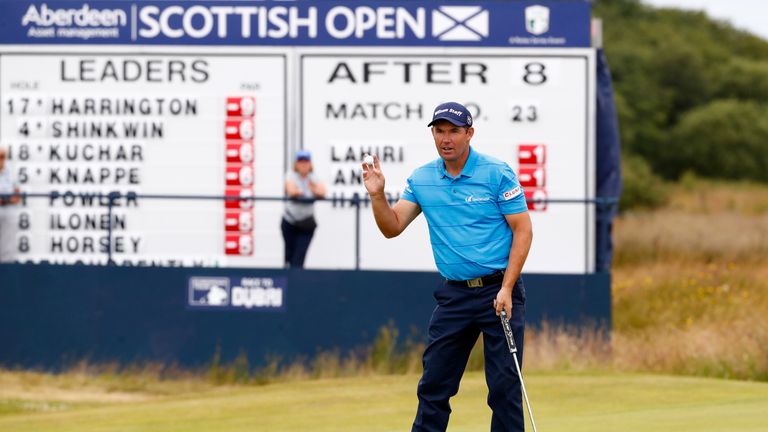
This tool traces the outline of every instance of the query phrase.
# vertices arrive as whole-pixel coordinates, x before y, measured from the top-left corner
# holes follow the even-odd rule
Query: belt
[[[450,284],[459,285],[468,287],[472,288],[476,288],[503,282],[502,281],[504,276],[504,271],[500,270],[492,274],[468,280],[453,280],[447,279],[446,282]]]

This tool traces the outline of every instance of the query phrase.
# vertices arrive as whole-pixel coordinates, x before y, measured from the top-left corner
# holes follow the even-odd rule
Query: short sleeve
[[[512,214],[521,213],[527,211],[527,205],[524,192],[514,171],[506,164],[504,164],[501,175],[497,199],[500,209],[503,214]]]
[[[418,200],[415,195],[413,189],[413,181],[412,177],[407,178],[407,182],[402,194],[401,198],[407,200],[416,204],[419,204]]]

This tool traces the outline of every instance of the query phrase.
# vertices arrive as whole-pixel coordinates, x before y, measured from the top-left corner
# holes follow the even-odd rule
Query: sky
[[[666,7],[697,10],[703,10],[712,18],[728,21],[736,28],[748,31],[763,38],[768,40],[768,1],[764,0],[642,0],[643,3],[657,7]]]

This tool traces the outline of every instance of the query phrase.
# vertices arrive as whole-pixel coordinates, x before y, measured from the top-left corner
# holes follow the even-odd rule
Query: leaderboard
[[[314,176],[327,184],[327,199],[314,203],[317,226],[305,263],[308,268],[435,271],[426,219],[419,217],[396,239],[384,239],[371,216],[360,166],[365,154],[378,154],[385,173],[387,198],[397,202],[412,170],[438,157],[427,124],[436,105],[449,100],[464,104],[476,120],[472,148],[506,162],[515,170],[524,189],[536,234],[526,265],[527,272],[577,274],[594,272],[595,228],[595,52],[590,43],[590,2],[506,2],[478,0],[470,5],[416,0],[205,1],[109,1],[105,2],[18,0],[0,2],[0,145],[9,149],[9,166],[24,192],[47,194],[2,209],[1,261],[104,264],[108,253],[117,264],[281,268],[284,264],[284,244],[280,228],[285,182],[297,150],[311,151]],[[486,197],[459,195],[467,203]],[[170,199],[169,195],[201,198]]]
[[[29,198],[3,215],[14,232],[12,245],[4,241],[4,259],[31,261],[103,263],[110,252],[115,262],[127,265],[247,265],[254,260],[282,262],[274,244],[254,242],[260,231],[272,231],[279,223],[280,206],[273,203],[260,204],[246,198],[281,195],[285,163],[286,115],[286,57],[280,54],[216,55],[119,54],[90,52],[86,54],[55,53],[9,54],[0,55],[0,140],[9,152],[9,166],[24,192],[50,194],[47,198]],[[171,200],[157,195],[196,195],[203,199]]]
[[[446,50],[417,48],[378,53],[350,48],[343,50],[305,51],[300,57],[300,77],[304,90],[300,101],[302,142],[320,158],[315,161],[316,171],[325,175],[331,204],[318,210],[320,221],[342,220],[351,224],[354,212],[348,200],[366,196],[359,167],[366,153],[378,154],[386,180],[385,192],[392,203],[400,199],[407,177],[417,168],[439,157],[428,125],[435,105],[448,100],[460,102],[473,114],[475,133],[471,143],[473,149],[506,162],[517,174],[528,203],[536,239],[526,262],[526,271],[584,273],[592,270],[594,210],[588,202],[594,195],[594,58],[592,50],[514,49],[459,49]],[[361,223],[360,257],[361,267],[375,269],[401,268],[424,271],[434,264],[430,240],[423,218],[417,218],[413,226],[395,239],[383,239],[367,209]],[[356,258],[337,251],[340,241],[331,232],[319,233],[314,255],[307,257],[311,265],[331,265],[332,260]],[[455,192],[467,202],[480,197]],[[343,251],[355,251],[348,243]],[[551,199],[571,202],[554,204]]]

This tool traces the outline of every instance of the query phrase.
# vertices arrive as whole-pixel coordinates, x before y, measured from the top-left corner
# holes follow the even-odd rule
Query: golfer
[[[474,133],[472,117],[464,105],[450,102],[437,106],[429,124],[439,158],[416,169],[408,179],[402,198],[391,208],[384,194],[385,179],[377,156],[372,166],[363,163],[364,184],[370,196],[375,220],[381,232],[388,238],[398,236],[422,211],[427,219],[434,258],[439,272],[447,279],[433,292],[437,303],[429,324],[428,343],[423,356],[423,372],[417,391],[419,403],[412,431],[446,431],[451,410],[449,399],[456,394],[470,353],[479,335],[483,333],[486,380],[489,390],[487,401],[492,410],[491,431],[525,431],[520,383],[498,317],[503,309],[507,312],[518,349],[518,360],[522,365],[525,304],[525,290],[520,274],[532,242],[532,228],[523,191],[514,172],[506,163],[478,152],[469,145]]]

